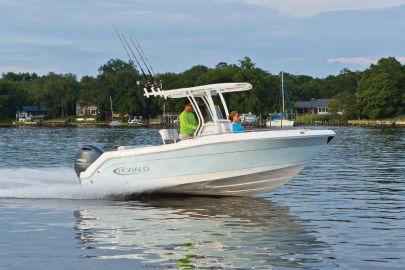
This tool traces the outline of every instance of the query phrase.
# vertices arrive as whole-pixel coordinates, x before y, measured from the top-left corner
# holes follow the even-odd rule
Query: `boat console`
[[[230,121],[225,119],[218,119],[215,121],[208,122],[202,125],[201,130],[200,136],[212,135],[228,133],[232,133],[230,125]]]

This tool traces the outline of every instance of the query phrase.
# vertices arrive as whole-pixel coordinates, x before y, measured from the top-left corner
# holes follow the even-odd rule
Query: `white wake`
[[[124,187],[115,185],[104,186],[86,185],[81,185],[77,177],[73,168],[60,167],[54,168],[0,168],[0,198],[31,198],[52,199],[56,198],[65,199],[100,199],[116,195],[125,195],[147,191],[149,187],[145,187],[133,185]]]

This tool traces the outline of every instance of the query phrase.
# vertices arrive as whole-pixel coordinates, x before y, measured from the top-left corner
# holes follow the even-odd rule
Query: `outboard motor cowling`
[[[90,145],[86,145],[81,148],[77,154],[74,167],[76,173],[80,178],[80,173],[84,171],[96,160],[103,154],[103,151],[97,147]]]

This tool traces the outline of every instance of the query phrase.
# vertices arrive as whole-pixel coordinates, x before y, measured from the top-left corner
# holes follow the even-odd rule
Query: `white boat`
[[[116,120],[114,120],[114,115],[112,103],[112,99],[110,95],[110,99],[111,113],[111,122],[109,124],[110,127],[116,127],[121,126],[124,124],[120,121]]]
[[[282,119],[285,117],[281,117],[277,119],[271,119],[271,118],[266,121],[266,126],[269,127],[293,127],[294,125],[294,120]]]
[[[259,119],[260,118],[256,115],[250,112],[246,114],[240,114],[240,120],[242,124],[247,125],[254,125],[258,123]]]
[[[128,120],[128,124],[131,125],[135,126],[139,126],[143,125],[143,120],[142,116],[134,116],[132,119]]]
[[[285,110],[285,97],[284,80],[283,71],[281,74],[281,84],[282,104],[282,112],[280,113],[270,114],[269,117],[266,122],[266,126],[269,127],[293,127],[294,123],[294,115],[291,113],[286,113]]]
[[[247,196],[265,193],[286,183],[300,172],[308,162],[334,138],[335,134],[332,130],[311,130],[303,129],[281,130],[255,130],[243,133],[230,133],[230,121],[220,115],[228,116],[229,112],[223,94],[240,91],[248,91],[253,87],[248,83],[223,83],[164,91],[159,89],[151,90],[145,90],[145,96],[159,96],[165,98],[188,98],[192,103],[198,119],[198,126],[193,139],[178,141],[178,130],[166,129],[160,131],[163,141],[163,145],[151,146],[120,146],[117,150],[105,152],[93,146],[84,146],[78,153],[75,165],[75,169],[83,185],[106,186],[111,185],[120,186],[129,191],[134,187],[143,186],[151,192],[212,195]],[[201,100],[209,113],[209,119],[205,118],[197,100]],[[223,106],[220,112],[214,102],[213,96],[218,96]]]
[[[110,122],[109,125],[109,126],[114,127],[122,126],[123,124],[123,123],[117,120],[114,120]]]

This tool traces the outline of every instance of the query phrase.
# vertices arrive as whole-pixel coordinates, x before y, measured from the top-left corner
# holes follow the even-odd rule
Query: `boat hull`
[[[278,187],[282,186],[294,177],[304,168],[305,164],[295,165],[280,168],[275,168],[265,171],[260,171],[255,173],[219,179],[187,184],[178,185],[178,186],[160,189],[159,191],[165,193],[178,193],[196,195],[204,195],[229,196],[250,196],[269,192]]]
[[[176,144],[157,146],[110,152],[106,152],[84,172],[80,176],[82,184],[87,184],[127,186],[128,192],[142,188],[148,191],[212,195],[248,196],[267,192],[287,182],[301,171],[305,164],[309,161],[327,144],[329,139],[335,133],[326,131],[315,133],[292,130],[286,131],[265,131],[258,134],[229,134],[223,138],[219,135],[194,140],[184,141]]]

